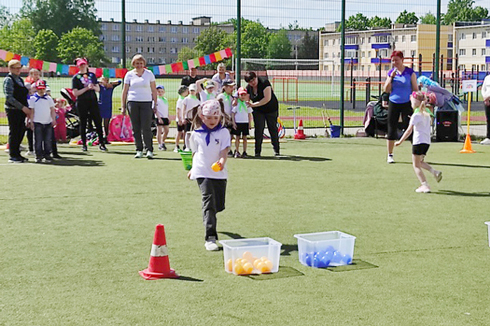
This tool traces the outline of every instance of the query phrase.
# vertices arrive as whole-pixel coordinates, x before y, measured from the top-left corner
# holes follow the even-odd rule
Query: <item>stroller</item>
[[[76,98],[71,88],[62,88],[60,91],[61,95],[66,99],[72,110],[67,110],[65,114],[65,120],[67,132],[67,138],[74,138],[80,135],[79,129],[80,123],[78,114],[75,106]]]
[[[387,107],[383,107],[383,103],[388,101],[389,93],[382,93],[380,97],[371,96],[378,101],[372,101],[368,103],[365,114],[364,121],[365,132],[368,136],[377,138],[379,133],[382,133],[386,134],[387,132],[388,112]]]

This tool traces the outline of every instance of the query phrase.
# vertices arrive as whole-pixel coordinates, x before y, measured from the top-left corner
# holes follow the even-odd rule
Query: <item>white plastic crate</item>
[[[300,234],[294,235],[298,240],[299,261],[306,266],[321,268],[332,266],[337,266],[351,264],[354,252],[354,246],[356,237],[339,231],[329,231],[327,232],[323,232],[304,234]]]
[[[219,242],[223,245],[224,253],[224,257],[225,271],[237,275],[241,275],[267,273],[273,273],[277,272],[279,268],[280,252],[282,244],[268,237],[262,238],[241,239],[231,240],[220,240]],[[245,266],[248,262],[252,267],[248,266]]]
[[[490,220],[489,222],[485,222],[485,223],[488,227],[488,232],[489,244],[489,248],[490,246]]]

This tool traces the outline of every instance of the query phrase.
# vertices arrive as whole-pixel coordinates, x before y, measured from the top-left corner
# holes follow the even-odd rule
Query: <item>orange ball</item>
[[[265,261],[264,263],[270,271],[271,270],[272,270],[273,265],[271,261],[269,260]]]
[[[214,172],[218,172],[221,171],[221,167],[220,166],[216,161],[211,167]]]
[[[258,268],[258,264],[263,262],[259,259],[255,259],[257,260],[254,260],[253,265],[257,270]]]
[[[251,253],[247,251],[243,253],[243,258],[250,262],[253,262],[253,257],[252,253]]]
[[[247,263],[243,265],[243,269],[245,274],[248,274],[252,273],[253,269],[253,267],[251,263],[247,262]]]
[[[264,261],[267,261],[268,259],[268,258],[264,256],[260,258],[262,259],[260,260]]]
[[[226,269],[228,272],[232,272],[233,270],[233,264],[231,259],[229,259],[226,264]]]
[[[262,273],[268,273],[270,272],[270,268],[264,263],[263,264],[259,266],[259,271]]]
[[[237,274],[243,274],[244,272],[244,270],[241,264],[235,264],[234,268],[234,272]]]

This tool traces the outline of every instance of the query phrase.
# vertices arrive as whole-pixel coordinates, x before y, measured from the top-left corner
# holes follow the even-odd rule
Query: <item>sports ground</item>
[[[0,201],[2,208],[0,235],[0,325],[376,325],[487,325],[490,312],[490,251],[485,221],[489,221],[490,173],[490,147],[473,144],[474,154],[459,154],[463,143],[433,143],[426,160],[445,175],[440,184],[429,178],[432,194],[414,193],[418,184],[411,165],[411,145],[405,144],[395,150],[396,164],[386,164],[385,140],[369,138],[317,139],[302,141],[288,140],[281,144],[282,157],[274,159],[271,144],[264,144],[263,159],[228,159],[229,176],[225,211],[217,215],[219,239],[270,237],[282,243],[279,272],[270,275],[238,276],[224,272],[223,251],[207,252],[204,247],[200,192],[195,182],[189,181],[178,154],[171,152],[158,152],[154,160],[134,160],[134,146],[109,146],[108,154],[94,150],[82,154],[79,147],[59,146],[64,159],[51,164],[7,164],[7,153],[0,152]],[[295,234],[336,230],[357,236],[352,266],[325,269],[310,268],[299,263]],[[158,222],[165,225],[170,264],[182,278],[145,281],[137,272],[147,267],[155,226]]]

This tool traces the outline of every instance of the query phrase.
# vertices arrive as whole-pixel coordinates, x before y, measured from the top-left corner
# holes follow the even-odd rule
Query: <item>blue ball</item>
[[[330,265],[331,257],[326,254],[328,253],[324,254],[321,258],[321,264],[323,268],[328,267],[329,263]]]
[[[322,267],[321,257],[317,255],[313,258],[313,267],[319,268]]]
[[[333,254],[331,262],[336,264],[340,264],[342,260],[342,255],[339,251],[335,251]]]
[[[349,264],[352,262],[352,257],[349,255],[347,254],[342,257],[342,262],[348,265]]]
[[[312,266],[313,262],[313,256],[312,254],[306,253],[305,256],[304,262],[305,262],[307,266]]]

